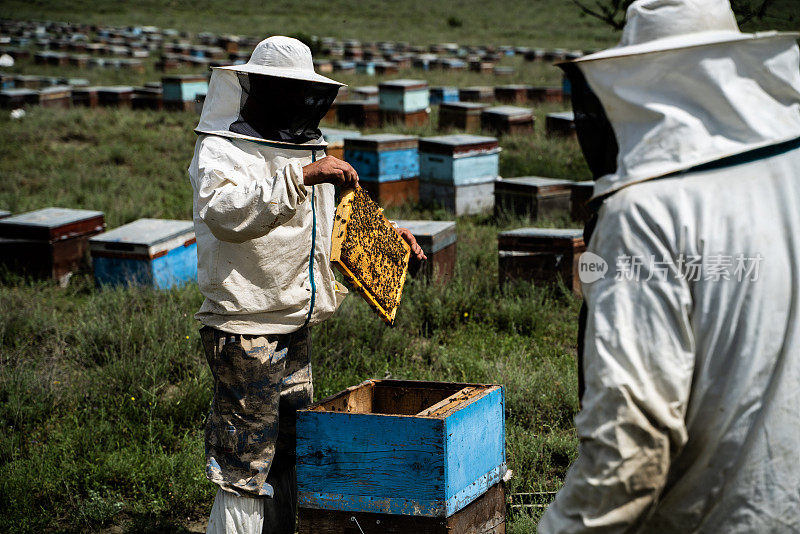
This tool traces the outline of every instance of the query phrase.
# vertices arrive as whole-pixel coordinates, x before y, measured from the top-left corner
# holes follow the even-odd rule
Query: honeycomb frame
[[[383,214],[383,210],[369,197],[365,190],[358,188],[343,191],[335,213],[332,237],[332,248],[330,261],[343,275],[347,281],[351,284],[386,324],[393,325],[401,298],[411,252],[410,247],[398,233]],[[348,254],[347,250],[359,246],[363,252],[365,242],[372,250],[380,239],[389,239],[402,246],[402,257],[394,258],[398,263],[382,255],[378,258],[370,255],[370,261],[386,260],[383,266],[375,264],[369,267],[351,264],[352,254]],[[368,215],[375,216],[373,220],[360,224],[353,222],[353,206],[361,198],[371,203]],[[381,274],[393,271],[400,273],[391,280],[383,280],[384,284],[375,284],[376,280],[363,274],[368,270]],[[381,287],[390,281],[395,292],[392,306],[387,301],[387,296],[379,293]],[[368,225],[372,225],[378,235],[360,235],[355,232]]]

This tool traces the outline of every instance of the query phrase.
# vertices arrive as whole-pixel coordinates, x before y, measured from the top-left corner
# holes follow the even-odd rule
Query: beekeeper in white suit
[[[299,41],[286,37],[271,37],[258,44],[247,64],[214,68],[197,131],[199,135],[189,172],[193,190],[193,211],[198,250],[198,281],[205,300],[196,317],[203,325],[201,337],[214,380],[214,396],[205,431],[206,476],[219,487],[208,526],[208,533],[262,533],[275,534],[294,534],[296,505],[295,456],[295,411],[312,401],[309,328],[331,316],[347,292],[335,282],[329,259],[334,211],[334,185],[356,186],[359,176],[348,163],[326,155],[318,124],[332,103],[341,84],[314,72],[310,50]],[[425,256],[408,230],[398,229],[419,259]]]
[[[727,0],[639,0],[630,5],[621,45],[564,65],[571,79],[580,142],[595,176],[598,217],[581,265],[586,308],[584,333],[582,409],[575,420],[580,442],[579,453],[555,499],[541,519],[538,532],[652,532],[775,533],[800,531],[800,158],[800,76],[797,34],[741,34]]]

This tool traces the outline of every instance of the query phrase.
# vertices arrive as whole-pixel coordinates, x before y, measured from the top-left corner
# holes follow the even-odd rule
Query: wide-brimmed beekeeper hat
[[[218,67],[213,67],[222,70],[229,70],[238,72],[270,76],[343,86],[344,84],[316,73],[313,67],[313,61],[310,49],[302,42],[293,38],[282,36],[274,36],[261,41],[255,48],[248,62],[244,64]]]
[[[621,57],[710,45],[752,40],[772,39],[778,37],[790,36],[799,37],[800,33],[768,31],[769,32],[744,33],[739,30],[735,17],[728,0],[637,0],[629,6],[621,40],[618,46],[578,58],[575,62],[581,62]]]

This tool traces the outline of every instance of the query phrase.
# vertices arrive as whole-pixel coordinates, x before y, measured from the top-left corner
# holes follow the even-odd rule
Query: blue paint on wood
[[[496,180],[499,170],[499,157],[498,153],[490,154],[480,154],[473,156],[455,158],[445,155],[420,152],[420,179],[424,181],[434,181],[447,183],[455,185],[467,185],[490,182]]]
[[[92,261],[95,278],[97,285],[141,285],[153,287],[159,289],[166,289],[186,283],[197,281],[197,245],[194,243],[187,246],[180,246],[167,252],[167,254],[151,260],[119,257],[93,257]]]
[[[381,87],[379,91],[379,109],[390,111],[414,112],[427,109],[430,103],[429,98],[429,90],[426,88],[407,90],[394,90]]]
[[[338,412],[302,411],[297,414],[297,480],[300,506],[311,508],[435,517],[447,517],[464,508],[502,478],[506,471],[505,456],[504,393],[501,387],[473,400],[445,418]]]
[[[443,103],[459,102],[459,89],[455,87],[437,87],[430,90],[430,105],[437,105]]]
[[[163,90],[163,100],[167,102],[181,102],[194,101],[197,95],[203,94],[204,96],[208,91],[208,83],[204,81],[198,81],[194,82],[165,82],[162,84]]]
[[[456,512],[474,500],[502,477],[505,471],[499,467],[505,465],[504,390],[500,388],[469,404],[451,415],[445,420],[446,444],[446,462],[445,466],[448,509],[448,516]]]
[[[403,513],[392,511],[409,508],[402,501],[413,501],[424,509],[430,509],[433,501],[445,499],[443,420],[382,415],[327,412],[299,412],[297,422],[297,471],[298,489],[303,496],[304,506],[326,508],[331,501],[323,495],[338,495],[351,496],[350,501],[358,501],[357,497],[373,497],[386,500],[387,513]]]
[[[355,150],[346,148],[344,152],[344,159],[351,164],[358,174],[360,180],[378,182],[384,182],[417,177],[420,173],[420,165],[417,148],[385,151],[377,151]]]

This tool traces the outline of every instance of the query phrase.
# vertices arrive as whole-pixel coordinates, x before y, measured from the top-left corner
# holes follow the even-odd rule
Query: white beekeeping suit
[[[740,34],[727,0],[643,0],[631,4],[621,46],[582,58],[565,67],[578,86],[576,116],[608,135],[592,140],[580,131],[582,145],[597,179],[598,218],[582,262],[609,266],[606,275],[584,276],[583,291],[587,310],[583,354],[584,391],[581,411],[575,420],[581,445],[561,490],[539,523],[539,532],[646,532],[775,533],[800,531],[800,183],[800,57],[795,34]]]

